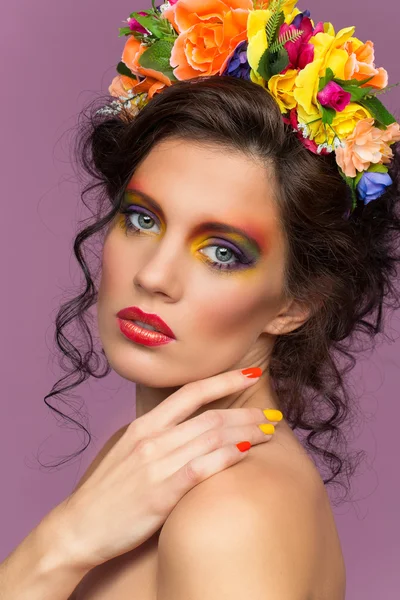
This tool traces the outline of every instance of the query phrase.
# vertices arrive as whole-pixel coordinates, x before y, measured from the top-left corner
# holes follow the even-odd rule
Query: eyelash
[[[236,259],[236,263],[220,263],[213,261],[207,257],[206,262],[212,269],[225,271],[229,274],[229,272],[239,270],[253,265],[255,261],[251,259],[249,260],[244,260],[237,251],[236,252],[228,246],[224,246],[223,244],[213,244],[207,247],[221,247],[230,250],[234,255]],[[121,208],[119,212],[124,216],[124,228],[126,232],[138,235],[143,235],[142,231],[132,224],[130,220],[130,216],[135,213],[141,215],[149,216],[152,220],[156,222],[154,218],[146,214],[134,209],[125,208]]]

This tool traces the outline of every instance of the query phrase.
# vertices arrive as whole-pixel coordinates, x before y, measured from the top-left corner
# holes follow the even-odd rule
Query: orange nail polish
[[[260,377],[262,374],[262,369],[258,367],[253,367],[255,368],[249,368],[242,370],[241,369],[241,373],[249,378],[253,378]]]
[[[251,445],[251,443],[247,441],[244,441],[237,444],[236,445],[241,452],[244,452],[250,449]]]

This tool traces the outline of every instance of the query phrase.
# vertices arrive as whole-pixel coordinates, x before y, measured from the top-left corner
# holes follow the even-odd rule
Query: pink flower
[[[346,106],[350,103],[351,93],[344,91],[342,87],[334,81],[330,81],[317,95],[318,100],[322,106],[326,106],[335,110],[339,112],[343,111]]]
[[[141,33],[148,33],[148,30],[143,27],[135,18],[128,18],[127,20],[129,27],[131,31],[135,31]],[[143,16],[147,16],[147,13],[143,11],[139,12],[138,13],[138,14]]]
[[[344,141],[345,147],[338,147],[336,150],[336,162],[347,177],[355,177],[358,172],[366,171],[369,167],[371,163],[389,163],[394,156],[389,144],[400,140],[400,129],[398,123],[392,123],[385,131],[374,126],[374,118],[369,118],[358,121],[354,130]]]
[[[291,25],[283,24],[280,29],[280,36],[287,32],[302,32],[302,36],[295,41],[287,42],[284,46],[288,53],[290,62],[287,68],[284,72],[288,69],[304,69],[306,65],[313,61],[314,57],[314,45],[309,43],[312,36],[324,31],[324,27],[322,22],[319,22],[314,29],[309,16],[297,15]],[[306,10],[304,14],[308,14]]]

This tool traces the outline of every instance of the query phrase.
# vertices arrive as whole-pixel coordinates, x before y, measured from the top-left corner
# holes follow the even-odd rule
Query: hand
[[[184,385],[152,410],[132,422],[118,441],[83,485],[57,507],[57,531],[73,561],[88,570],[115,557],[128,552],[139,546],[154,534],[163,524],[180,499],[193,487],[218,472],[242,460],[248,454],[239,450],[236,444],[246,439],[253,445],[268,441],[273,437],[262,432],[257,424],[268,422],[262,410],[257,408],[209,410],[189,420],[182,422],[204,405],[217,399],[250,387],[259,378],[250,378],[242,374],[240,370],[234,370]]]

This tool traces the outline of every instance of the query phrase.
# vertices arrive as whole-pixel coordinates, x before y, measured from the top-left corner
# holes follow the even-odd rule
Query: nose
[[[140,268],[134,276],[134,285],[141,288],[149,294],[161,294],[175,301],[180,296],[187,266],[185,259],[183,246],[179,242],[175,236],[165,236],[162,241],[158,240],[153,244],[149,246],[147,253],[143,257],[143,261]]]

